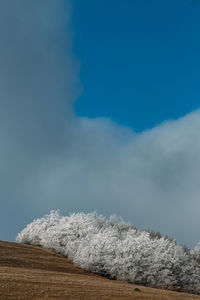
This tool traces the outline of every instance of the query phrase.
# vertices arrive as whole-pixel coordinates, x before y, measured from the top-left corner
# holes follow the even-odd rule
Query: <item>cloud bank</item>
[[[200,138],[199,134],[200,124],[200,112],[196,111],[178,120],[168,121],[150,130],[137,134],[130,128],[117,125],[107,118],[92,119],[76,117],[73,111],[73,104],[80,91],[80,85],[78,77],[79,63],[73,58],[72,43],[72,31],[70,21],[70,5],[69,1],[38,0],[33,1],[21,0],[0,1],[0,37],[1,41],[0,56],[0,134],[1,138],[0,149],[1,204],[0,229],[1,239],[13,239],[22,228],[34,218],[42,215],[50,210],[59,208],[66,214],[75,211],[90,211],[97,210],[107,216],[114,213],[142,228],[149,228],[173,236],[181,242],[192,246],[199,241],[200,179]]]

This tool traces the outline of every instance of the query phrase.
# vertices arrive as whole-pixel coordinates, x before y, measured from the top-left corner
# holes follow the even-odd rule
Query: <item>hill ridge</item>
[[[76,300],[133,300],[137,299],[146,300],[181,300],[200,299],[199,295],[188,294],[149,288],[141,286],[137,286],[126,282],[110,280],[82,269],[76,266],[66,258],[59,254],[47,249],[37,246],[23,244],[11,242],[0,241],[0,300],[18,299],[23,300],[41,299]]]

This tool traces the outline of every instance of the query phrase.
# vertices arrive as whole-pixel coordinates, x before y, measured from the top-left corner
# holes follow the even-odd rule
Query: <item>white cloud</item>
[[[79,92],[78,75],[78,63],[74,60],[71,48],[71,32],[69,22],[69,7],[66,1],[57,2],[50,0],[47,8],[45,0],[26,1],[28,0],[10,1],[0,2],[0,36],[1,40],[0,59],[1,66],[0,73],[0,130],[1,140],[0,151],[1,163],[0,167],[1,185],[1,239],[12,238],[31,219],[42,215],[52,209],[61,208],[66,214],[70,211],[91,211],[96,210],[107,215],[116,213],[140,227],[148,227],[173,236],[191,246],[199,240],[198,229],[199,225],[200,159],[200,139],[199,135],[200,123],[200,112],[196,111],[176,121],[170,121],[139,134],[134,133],[131,129],[114,124],[111,120],[101,118],[92,120],[74,116],[73,109],[74,99]]]
[[[200,181],[199,177],[200,161],[199,157],[200,149],[200,142],[198,129],[200,125],[200,112],[196,111],[176,121],[167,122],[151,130],[136,135],[128,128],[124,128],[104,119],[89,120],[85,119],[77,119],[75,132],[71,138],[65,151],[62,155],[41,165],[39,181],[40,187],[34,196],[35,199],[43,199],[44,207],[61,208],[66,212],[73,211],[86,211],[97,210],[106,215],[117,213],[140,227],[158,230],[175,237],[181,241],[191,245],[198,241],[199,237],[198,229],[199,219],[198,212],[200,207],[199,200],[199,191]],[[38,208],[42,205],[39,201]]]

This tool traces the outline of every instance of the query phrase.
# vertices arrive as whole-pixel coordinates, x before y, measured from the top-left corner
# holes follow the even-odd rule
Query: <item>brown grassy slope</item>
[[[183,300],[200,299],[200,296],[160,290],[134,285],[119,281],[113,281],[85,271],[77,267],[65,258],[49,250],[34,246],[15,243],[4,242],[0,242],[0,300],[19,299],[25,299],[30,300],[34,299],[41,300],[39,299],[74,300],[134,300]],[[133,291],[137,287],[142,291]]]

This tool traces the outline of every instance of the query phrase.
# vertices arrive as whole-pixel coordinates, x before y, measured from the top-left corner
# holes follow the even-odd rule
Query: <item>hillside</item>
[[[138,286],[119,281],[110,280],[85,271],[77,267],[64,257],[50,250],[35,246],[16,243],[4,242],[0,242],[0,300],[19,299],[35,299],[40,300],[52,299],[65,300],[63,299],[74,300],[130,300],[181,300],[200,299],[200,296],[161,290]],[[139,288],[141,291],[135,291],[134,288]]]

